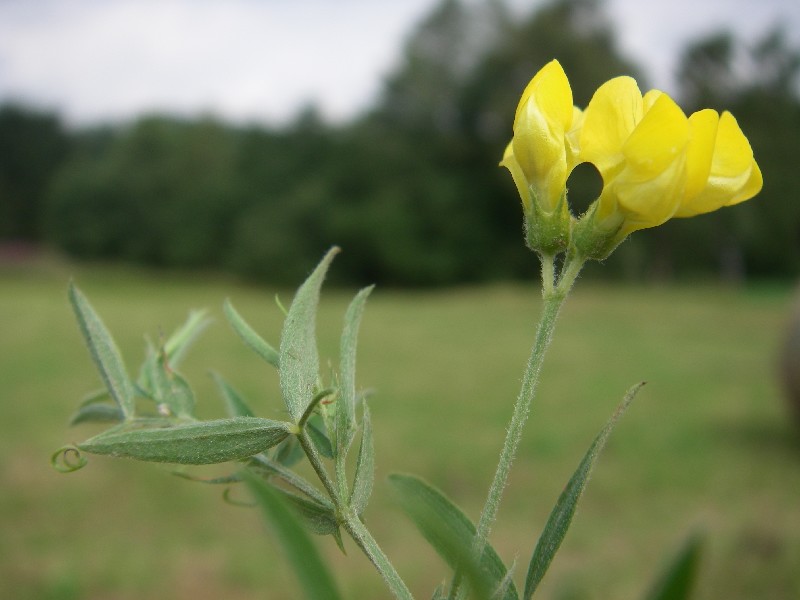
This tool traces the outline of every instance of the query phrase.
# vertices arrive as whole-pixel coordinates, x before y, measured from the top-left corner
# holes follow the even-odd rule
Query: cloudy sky
[[[59,111],[72,124],[129,118],[145,110],[166,110],[186,114],[209,112],[237,121],[253,120],[276,123],[291,117],[304,104],[313,100],[330,120],[345,120],[369,105],[380,89],[382,78],[397,62],[404,37],[439,1],[435,0],[0,0],[0,100],[22,100]],[[622,49],[646,67],[655,85],[670,90],[676,53],[686,41],[724,26],[733,29],[748,41],[756,38],[777,21],[783,22],[795,43],[800,45],[800,0],[607,0],[607,9],[619,33]],[[542,0],[509,0],[516,9],[525,12],[540,4]]]

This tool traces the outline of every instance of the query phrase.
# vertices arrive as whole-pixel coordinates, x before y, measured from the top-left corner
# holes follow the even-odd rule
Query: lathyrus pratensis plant
[[[542,363],[561,307],[586,260],[604,260],[631,232],[660,225],[671,218],[693,216],[750,199],[762,188],[762,177],[748,142],[731,114],[706,109],[687,117],[669,96],[654,89],[642,95],[633,79],[619,76],[600,86],[584,111],[574,106],[569,82],[560,64],[554,60],[539,71],[524,90],[514,118],[514,134],[500,164],[510,171],[522,201],[526,242],[541,262],[543,305],[539,326],[484,508],[476,525],[436,488],[412,475],[392,475],[389,481],[398,502],[433,547],[454,570],[451,582],[433,591],[434,600],[473,598],[513,600],[532,597],[564,537],[591,469],[615,423],[641,385],[634,386],[589,449],[558,500],[533,551],[521,588],[488,540],[535,391]],[[308,599],[340,598],[332,577],[307,533],[331,535],[341,548],[343,530],[366,555],[397,599],[413,597],[361,518],[372,491],[374,466],[373,435],[367,403],[355,383],[356,338],[369,287],[356,294],[345,315],[338,368],[328,381],[321,378],[314,324],[322,281],[337,249],[331,250],[298,290],[286,315],[278,350],[263,340],[227,302],[223,310],[234,331],[278,373],[287,420],[277,421],[254,416],[244,399],[220,376],[215,376],[230,417],[202,422],[195,417],[193,391],[176,369],[188,346],[207,321],[198,312],[159,346],[148,345],[146,358],[135,381],[130,378],[111,336],[84,296],[72,285],[68,294],[82,332],[106,388],[84,401],[71,422],[114,422],[109,429],[82,442],[62,448],[52,457],[55,465],[66,472],[84,466],[86,453],[185,465],[231,462],[231,475],[215,480],[221,483],[245,482],[280,540]],[[566,183],[572,169],[583,161],[593,164],[603,178],[602,192],[583,214],[575,217],[569,207]],[[649,598],[681,598],[698,547],[691,543]],[[291,468],[303,458],[309,462],[321,485],[314,484]],[[355,460],[347,460],[358,438]]]

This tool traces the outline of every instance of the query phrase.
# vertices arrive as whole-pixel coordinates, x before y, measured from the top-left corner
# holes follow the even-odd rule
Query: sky
[[[184,115],[211,114],[233,121],[279,124],[293,117],[303,107],[313,102],[330,122],[345,121],[371,105],[379,94],[384,77],[398,64],[404,39],[440,0],[0,0],[0,101],[24,101],[61,114],[69,124],[78,125],[130,119],[145,111],[166,111]],[[778,21],[784,23],[792,41],[800,47],[800,0],[605,0],[609,16],[618,33],[621,49],[644,67],[652,84],[669,92],[674,85],[672,74],[679,50],[690,40],[727,26],[746,40],[755,40]],[[542,0],[508,0],[516,11],[526,12],[542,4]]]

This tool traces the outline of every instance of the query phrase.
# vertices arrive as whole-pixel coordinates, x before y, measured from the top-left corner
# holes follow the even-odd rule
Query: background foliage
[[[175,267],[215,267],[256,279],[296,283],[327,247],[336,243],[349,250],[335,277],[349,282],[424,285],[516,278],[530,272],[529,259],[519,239],[520,214],[510,177],[496,165],[511,134],[511,123],[518,96],[532,74],[551,58],[558,57],[573,82],[576,103],[584,106],[599,83],[619,74],[635,74],[646,89],[646,76],[616,46],[614,32],[598,0],[556,0],[524,18],[511,17],[501,1],[469,6],[457,0],[443,0],[407,39],[402,61],[385,82],[383,94],[368,113],[346,125],[328,126],[309,106],[287,127],[236,126],[207,117],[189,120],[163,115],[146,116],[127,124],[68,131],[54,114],[9,104],[0,110],[0,233],[3,239],[43,242],[76,257]],[[634,236],[600,272],[634,278],[705,274],[740,280],[744,276],[790,277],[800,271],[800,208],[795,165],[800,127],[800,53],[778,28],[749,48],[724,31],[687,47],[681,60],[679,99],[687,111],[706,106],[732,110],[751,139],[767,185],[757,200],[734,211],[669,224],[646,236]],[[598,175],[588,166],[579,168],[570,182],[574,210],[582,210],[600,188]]]

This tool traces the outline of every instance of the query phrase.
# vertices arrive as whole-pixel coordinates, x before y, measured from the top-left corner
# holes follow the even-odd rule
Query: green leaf
[[[279,368],[279,353],[252,328],[235,309],[229,300],[226,300],[223,306],[223,312],[234,330],[246,344],[267,362],[276,368]]]
[[[358,332],[366,301],[374,286],[370,286],[361,290],[354,298],[346,311],[343,331],[340,344],[340,384],[338,401],[336,405],[334,434],[333,440],[337,455],[344,459],[355,434],[356,427],[355,419],[356,386],[355,381],[357,338]]]
[[[273,486],[273,489],[278,492],[281,496],[293,510],[297,516],[309,531],[318,535],[324,535],[333,534],[339,531],[339,526],[333,508],[322,504],[310,498],[298,495],[282,489]]]
[[[211,375],[218,387],[225,404],[229,417],[253,417],[254,414],[240,394],[231,386],[227,382],[223,377],[216,373],[211,372]]]
[[[296,436],[290,436],[276,446],[273,452],[273,459],[280,464],[286,467],[291,467],[301,460],[305,455],[301,445]]]
[[[98,435],[78,445],[79,449],[90,453],[148,461],[199,465],[218,463],[250,457],[276,445],[288,435],[287,423],[252,417],[237,417],[229,419],[214,420],[152,429],[134,429],[116,428]]]
[[[351,506],[357,515],[361,516],[367,505],[372,490],[374,478],[374,448],[371,423],[368,409],[365,402],[362,423],[362,437],[356,464],[356,468],[350,502]]]
[[[173,332],[164,344],[164,349],[169,363],[172,368],[177,368],[185,353],[194,341],[205,328],[211,323],[211,319],[207,318],[207,310],[194,310],[189,313],[188,318],[184,324]]]
[[[97,403],[93,403],[81,407],[70,419],[69,425],[72,426],[84,423],[101,423],[120,422],[124,420],[124,415],[117,405],[113,405]]]
[[[393,474],[388,478],[401,506],[435,550],[444,558],[453,569],[458,569],[469,581],[470,587],[479,598],[490,598],[498,587],[507,583],[506,577],[507,569],[493,548],[487,544],[478,562],[472,551],[476,528],[466,515],[441,492],[417,477],[409,475]],[[509,600],[518,598],[516,589],[511,582],[503,598]]]
[[[333,449],[330,441],[326,434],[322,430],[314,421],[317,420],[311,420],[306,423],[305,428],[314,445],[321,455],[329,459],[333,458]]]
[[[634,386],[628,391],[619,407],[594,440],[559,498],[550,515],[533,553],[528,569],[523,598],[527,600],[532,596],[544,576],[561,544],[571,523],[579,500],[587,484],[590,473],[611,432],[619,419],[644,383],[640,383]]]
[[[70,283],[68,295],[79,324],[80,328],[93,360],[100,373],[102,379],[112,397],[120,408],[125,419],[131,418],[135,411],[134,388],[125,368],[121,355],[113,339],[105,326],[86,298],[73,283]]]
[[[281,391],[289,413],[293,422],[297,423],[314,396],[314,389],[318,379],[319,359],[316,343],[316,316],[321,286],[328,268],[339,249],[334,247],[325,256],[309,277],[299,288],[289,309],[282,331],[279,358],[279,375]]]
[[[162,375],[159,401],[170,408],[171,413],[181,418],[193,418],[195,403],[194,395],[187,381],[178,373],[170,369],[164,362],[164,360],[159,360],[159,373]]]
[[[646,600],[688,600],[695,585],[699,569],[703,537],[699,534],[694,534],[686,541],[681,549],[669,564],[646,596]]]
[[[270,485],[251,474],[247,474],[246,480],[266,519],[271,525],[281,544],[308,600],[337,600],[341,598],[337,590],[332,577],[313,542],[295,515],[280,494]]]

